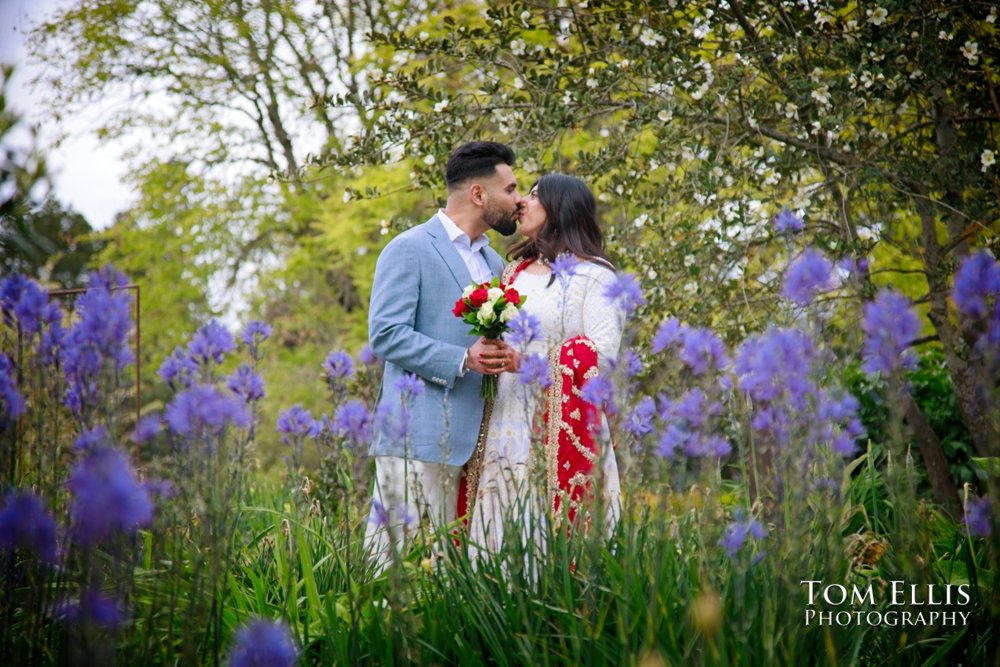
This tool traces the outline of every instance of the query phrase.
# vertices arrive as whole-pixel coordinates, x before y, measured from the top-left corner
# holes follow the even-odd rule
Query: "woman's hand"
[[[491,339],[480,339],[490,351],[484,353],[482,357],[482,363],[486,367],[489,374],[498,374],[502,372],[516,372],[520,369],[521,357],[519,353],[505,342],[501,340]]]

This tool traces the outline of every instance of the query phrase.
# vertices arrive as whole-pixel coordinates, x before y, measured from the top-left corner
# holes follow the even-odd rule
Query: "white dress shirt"
[[[489,244],[489,239],[484,232],[475,241],[471,241],[467,234],[460,229],[443,210],[439,209],[438,216],[446,232],[468,269],[473,280],[479,284],[492,278],[492,271],[480,250]],[[467,351],[459,368],[458,377],[463,377],[466,371]]]
[[[492,272],[485,258],[480,250],[489,244],[489,239],[484,233],[473,241],[448,217],[444,210],[440,208],[438,215],[447,234],[466,265],[474,281],[481,283],[492,278]]]

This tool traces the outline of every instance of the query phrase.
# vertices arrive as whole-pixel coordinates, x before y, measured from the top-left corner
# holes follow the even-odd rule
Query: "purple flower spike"
[[[808,248],[803,253],[788,269],[785,275],[782,290],[782,295],[800,306],[806,306],[810,304],[817,293],[828,290],[832,287],[832,265],[822,252],[813,248]]]
[[[333,384],[337,381],[347,379],[353,376],[355,371],[353,358],[345,352],[341,351],[331,352],[326,358],[322,365],[323,372],[329,383]]]
[[[781,234],[792,234],[800,232],[804,229],[804,223],[802,219],[791,212],[790,208],[784,207],[774,219],[774,225],[777,232]]]
[[[551,264],[551,268],[554,275],[563,285],[567,284],[570,278],[575,275],[579,264],[579,261],[576,256],[570,253],[563,253],[556,258]]]
[[[227,379],[227,387],[234,393],[247,403],[255,402],[263,398],[266,394],[264,382],[260,375],[255,372],[248,364],[241,364]]]
[[[135,431],[132,435],[132,441],[138,445],[144,445],[160,434],[163,429],[163,420],[158,413],[153,413],[143,416],[135,426]]]
[[[44,316],[48,302],[48,297],[33,281],[29,281],[24,284],[17,302],[13,304],[13,312],[24,333],[31,337],[40,330],[44,321]]]
[[[234,396],[224,393],[215,387],[208,385],[198,385],[177,395],[167,407],[165,413],[165,418],[171,431],[178,435],[185,436],[196,435],[202,428],[213,434],[219,434],[228,424],[243,428],[250,424],[250,415],[245,404]]]
[[[193,376],[197,368],[196,364],[191,360],[183,348],[177,346],[171,356],[166,358],[159,369],[158,374],[173,391],[190,387]]]
[[[540,339],[543,333],[540,319],[524,311],[519,311],[516,317],[509,322],[509,330],[506,336],[506,341],[510,344],[523,349],[528,345],[536,340]]]
[[[282,440],[287,443],[291,439],[299,438],[306,436],[313,438],[317,437],[322,429],[321,423],[314,419],[309,411],[297,404],[280,414],[277,423],[277,431],[283,435]]]
[[[983,318],[988,311],[987,299],[991,297],[995,299],[1000,295],[1000,263],[986,251],[980,251],[965,258],[955,274],[952,295],[960,312],[972,318]]]
[[[610,283],[605,291],[604,296],[617,303],[628,316],[631,313],[646,302],[639,284],[633,275],[628,273],[618,273],[612,283]]]
[[[228,667],[292,667],[297,660],[298,650],[287,626],[281,622],[274,622],[263,619],[256,619],[238,629],[235,635],[235,643],[228,657]]]
[[[96,589],[86,589],[81,595],[79,600],[65,601],[58,604],[55,609],[55,617],[63,622],[92,624],[111,629],[119,627],[125,620],[126,614],[121,602],[104,594]]]
[[[688,328],[683,336],[683,343],[680,354],[680,359],[697,375],[703,375],[712,368],[720,369],[728,364],[727,348],[723,342],[715,333],[708,329],[694,328]]]
[[[357,358],[360,363],[367,366],[374,365],[378,360],[373,351],[370,345],[366,343],[358,353]]]
[[[421,395],[425,388],[425,383],[421,378],[413,374],[405,373],[395,382],[394,387],[401,395],[404,401],[409,401]]]
[[[656,413],[656,405],[652,398],[645,395],[636,405],[630,413],[625,418],[624,430],[631,435],[637,438],[641,437],[653,431],[653,419]]]
[[[521,385],[537,385],[544,389],[549,387],[552,383],[548,361],[545,357],[537,353],[533,353],[526,356],[522,357],[521,366],[518,372],[518,380]]]
[[[990,500],[988,496],[978,498],[971,498],[967,503],[965,509],[964,519],[968,533],[971,537],[988,537],[992,531],[992,510]]]
[[[103,542],[117,533],[130,534],[139,528],[150,525],[153,518],[153,505],[144,486],[138,482],[125,454],[114,448],[102,446],[91,450],[71,470],[68,485],[72,498],[70,510],[73,522],[73,536],[82,544],[88,546]]]
[[[757,519],[742,520],[738,515],[735,520],[727,527],[719,543],[726,551],[730,557],[734,557],[746,545],[748,537],[758,542],[766,537],[767,531]]]
[[[366,407],[361,401],[352,400],[340,406],[337,410],[333,420],[333,429],[336,434],[348,438],[353,444],[360,445],[369,442],[372,436],[372,419]]]
[[[245,327],[240,335],[240,340],[248,347],[254,348],[258,346],[269,338],[272,332],[272,327],[262,321],[256,320],[251,320]]]
[[[54,520],[47,510],[44,500],[31,491],[14,489],[8,492],[0,513],[0,550],[26,549],[33,552],[46,562],[56,562],[56,526]]]
[[[614,413],[614,386],[610,379],[605,376],[598,376],[590,379],[583,385],[582,392],[582,399],[598,407],[604,406],[609,413]]]
[[[0,353],[0,402],[0,429],[3,428],[5,420],[15,420],[25,411],[25,405],[20,393],[17,388],[14,364],[7,355]]]
[[[907,345],[918,336],[920,329],[920,322],[916,313],[912,310],[909,299],[890,289],[882,289],[878,294],[875,300],[864,305],[864,317],[862,325],[865,335],[863,351],[863,370],[869,374],[883,373],[888,375],[901,368],[913,368],[916,364],[916,357],[912,350],[907,349]]]
[[[102,446],[108,445],[108,433],[106,428],[102,425],[98,425],[91,429],[84,430],[77,438],[74,442],[73,448],[78,451],[90,451]]]
[[[227,353],[235,349],[235,343],[229,331],[221,323],[214,319],[207,324],[201,327],[194,335],[188,347],[188,357],[198,365],[204,365],[211,361],[215,363],[221,363]]]
[[[671,317],[662,322],[655,335],[651,344],[651,350],[654,354],[658,354],[670,346],[681,340],[687,331],[688,327],[680,322],[676,317]]]

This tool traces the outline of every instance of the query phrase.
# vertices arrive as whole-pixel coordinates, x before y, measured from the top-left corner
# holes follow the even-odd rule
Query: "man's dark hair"
[[[450,156],[446,165],[446,183],[449,188],[464,182],[472,178],[490,175],[495,172],[496,165],[503,163],[513,167],[515,162],[515,154],[510,147],[502,143],[487,141],[473,141],[465,144],[456,149]]]

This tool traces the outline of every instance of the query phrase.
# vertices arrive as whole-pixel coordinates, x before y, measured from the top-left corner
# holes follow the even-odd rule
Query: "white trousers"
[[[456,519],[457,497],[461,467],[417,461],[400,457],[378,456],[375,463],[375,478],[372,503],[365,535],[365,550],[376,564],[378,573],[391,561],[393,548],[400,553],[407,538],[419,531],[424,517],[436,528],[449,524]]]

